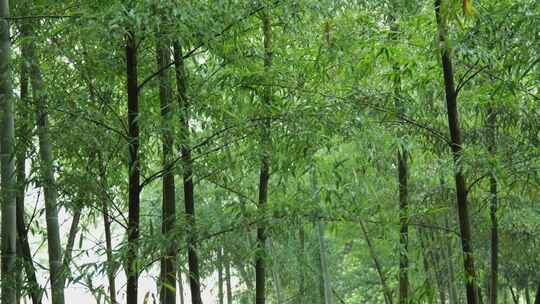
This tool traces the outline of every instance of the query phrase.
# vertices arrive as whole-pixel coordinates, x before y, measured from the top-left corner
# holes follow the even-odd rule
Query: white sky
[[[99,256],[93,249],[96,242],[104,243],[105,238],[103,224],[102,222],[98,222],[96,226],[92,227],[90,233],[85,233],[81,249],[87,253],[74,258],[74,263],[80,265],[84,263],[99,262],[104,262],[106,258],[105,255]],[[156,285],[154,278],[159,272],[159,263],[155,263],[157,264],[150,270],[154,273],[143,272],[139,278],[139,292],[138,290],[139,303],[143,303],[143,299],[147,293],[151,294],[149,303],[153,303],[151,295],[154,294],[157,303],[159,302]],[[93,296],[87,288],[81,284],[74,284],[65,289],[65,299],[67,304],[75,303],[94,304],[98,304]],[[42,243],[42,235],[29,235],[31,251],[35,253],[34,260],[41,265],[48,268],[47,243]],[[202,279],[203,286],[202,295],[204,303],[217,303],[217,273],[213,273],[211,277]],[[43,195],[38,195],[39,189],[28,189],[26,195],[26,202],[25,206],[27,214],[33,211],[37,200],[37,210],[44,208]],[[59,210],[60,232],[64,248],[71,223],[71,215],[63,209]],[[118,270],[116,277],[117,300],[121,303],[125,303],[125,287],[126,279],[123,269]],[[42,287],[47,283],[49,278],[48,271],[37,266],[37,273],[38,281]],[[103,286],[108,295],[107,283],[106,275],[93,277],[92,283],[94,288]],[[119,225],[113,225],[113,246],[117,245],[124,232],[122,228],[114,227]],[[185,276],[183,278],[184,295],[186,303],[190,303],[189,286]],[[50,303],[50,299],[46,296],[51,293],[47,284],[47,293],[42,300],[44,304]],[[45,227],[45,214],[37,219],[40,223],[40,227]],[[233,276],[232,280],[233,290],[238,283],[238,280]],[[78,251],[79,240],[79,236],[77,236],[74,248]],[[26,303],[31,303],[29,299],[26,299]]]

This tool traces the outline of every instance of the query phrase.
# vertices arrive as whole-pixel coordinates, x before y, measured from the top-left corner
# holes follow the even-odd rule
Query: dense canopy
[[[1,303],[159,303],[163,304],[242,303],[363,303],[540,304],[540,2],[536,0],[355,0],[116,0],[102,1],[0,0]]]

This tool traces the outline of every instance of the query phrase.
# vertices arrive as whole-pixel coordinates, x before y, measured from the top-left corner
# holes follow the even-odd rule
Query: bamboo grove
[[[245,303],[382,303],[386,304],[445,303],[455,304],[540,303],[540,96],[540,3],[536,0],[428,0],[424,1],[280,0],[117,0],[101,1],[0,0],[1,303],[107,303],[218,304]]]

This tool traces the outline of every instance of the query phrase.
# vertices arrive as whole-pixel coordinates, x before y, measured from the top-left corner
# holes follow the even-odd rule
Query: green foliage
[[[210,282],[217,272],[216,249],[222,247],[233,274],[235,303],[251,303],[254,283],[255,226],[266,222],[273,245],[267,271],[277,271],[286,300],[296,301],[303,276],[304,303],[320,301],[320,264],[316,222],[324,221],[334,298],[343,303],[383,303],[384,298],[379,275],[358,223],[365,222],[390,290],[397,290],[399,265],[399,229],[397,151],[409,151],[409,268],[411,303],[425,303],[454,286],[463,300],[459,229],[455,211],[452,160],[449,151],[444,90],[432,1],[138,1],[33,1],[29,17],[40,26],[30,37],[19,37],[19,25],[25,18],[13,19],[14,62],[25,62],[18,49],[25,39],[36,39],[47,93],[60,207],[69,214],[82,209],[79,241],[71,265],[69,285],[85,287],[99,302],[109,298],[104,286],[89,285],[93,277],[104,277],[110,264],[118,274],[128,253],[125,234],[127,210],[127,140],[124,37],[131,30],[136,36],[139,63],[142,190],[141,236],[137,269],[157,278],[161,248],[172,242],[178,244],[178,269],[186,271],[185,237],[190,234],[184,215],[181,178],[176,179],[177,220],[172,238],[161,235],[162,129],[155,58],[156,28],[164,32],[163,40],[179,41],[184,52],[192,131],[190,146],[194,163],[195,200],[201,276]],[[539,249],[540,129],[539,7],[537,1],[455,1],[442,1],[454,58],[464,150],[459,161],[467,180],[475,252],[481,279],[478,283],[484,293],[490,265],[489,175],[493,173],[498,183],[500,251],[500,291],[507,285],[522,290],[536,286],[535,267],[540,260]],[[260,126],[263,120],[271,119],[269,213],[260,215],[256,209],[260,153]],[[113,222],[114,248],[111,261],[106,258],[105,244],[101,240],[92,246],[92,231],[101,231],[104,199]],[[273,66],[265,71],[260,15],[263,8],[273,16]],[[33,246],[45,237],[41,210],[26,209]],[[181,177],[179,110],[173,112],[175,146],[171,172]],[[36,175],[35,130],[31,127],[28,178],[31,187],[42,186]],[[17,106],[17,125],[34,125],[33,106]],[[488,107],[497,113],[495,142],[490,142],[486,123]],[[272,89],[272,103],[267,112],[261,100],[266,88]],[[276,303],[275,283],[268,275],[268,301]],[[15,86],[21,84],[17,65],[11,66]],[[23,3],[14,3],[12,16],[21,16]],[[305,230],[305,242],[301,246],[298,231]],[[85,260],[91,249],[96,255]]]

